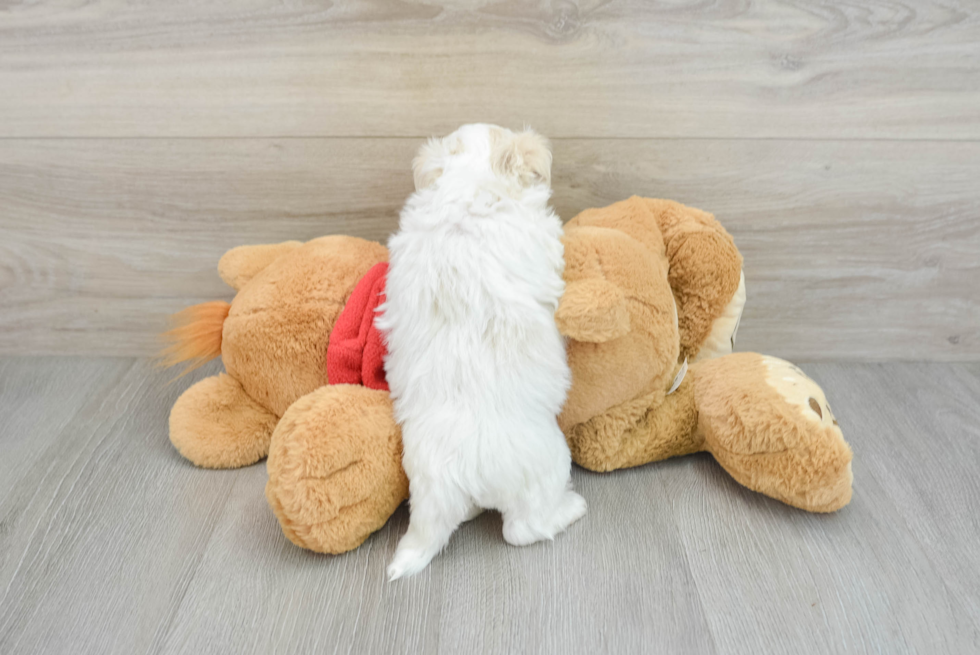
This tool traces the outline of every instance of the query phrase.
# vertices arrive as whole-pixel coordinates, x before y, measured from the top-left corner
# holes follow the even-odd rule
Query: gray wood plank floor
[[[388,585],[383,570],[407,521],[405,508],[362,547],[342,557],[318,556],[288,544],[264,501],[265,466],[222,472],[196,469],[181,459],[166,440],[168,408],[189,380],[167,386],[168,376],[135,359],[0,358],[0,653],[529,652],[841,653],[978,652],[980,638],[980,364],[810,364],[802,367],[824,386],[855,453],[855,495],[851,505],[833,516],[808,515],[738,487],[708,456],[694,456],[613,474],[574,471],[575,483],[591,504],[589,516],[553,543],[516,550],[503,542],[499,517],[488,513],[461,528],[443,555],[418,577]]]

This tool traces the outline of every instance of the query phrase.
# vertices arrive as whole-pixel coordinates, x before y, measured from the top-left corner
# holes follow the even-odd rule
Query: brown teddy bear
[[[791,363],[752,353],[731,353],[745,295],[739,254],[730,236],[710,214],[669,201],[634,197],[605,208],[583,211],[565,227],[566,289],[555,318],[566,337],[573,384],[559,420],[577,464],[593,471],[609,471],[701,451],[709,452],[739,483],[796,507],[815,512],[835,511],[851,498],[851,454],[821,389]],[[337,554],[355,548],[383,525],[408,494],[408,483],[401,466],[401,443],[373,340],[371,311],[384,287],[378,266],[388,259],[383,245],[347,236],[327,236],[310,241],[234,248],[218,264],[221,277],[238,292],[232,303],[215,302],[194,306],[178,314],[166,362],[199,364],[220,354],[227,372],[196,383],[177,400],[170,415],[170,439],[183,456],[201,467],[230,468],[250,465],[268,456],[267,498],[288,538],[300,547]],[[343,341],[343,375],[328,376],[328,362]]]

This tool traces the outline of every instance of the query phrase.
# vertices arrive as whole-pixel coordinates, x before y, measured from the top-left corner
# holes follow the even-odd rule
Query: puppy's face
[[[531,129],[516,133],[501,127],[485,124],[469,124],[440,139],[431,139],[422,147],[413,162],[415,185],[417,190],[433,187],[447,180],[478,182],[494,179],[503,183],[506,187],[517,190],[539,185],[550,186],[552,157],[548,141]]]

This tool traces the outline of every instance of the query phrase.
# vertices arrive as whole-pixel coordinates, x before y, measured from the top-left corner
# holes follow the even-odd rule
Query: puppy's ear
[[[517,179],[523,188],[536,184],[550,185],[552,156],[548,140],[530,129],[511,135],[501,132],[492,135],[492,146],[491,163],[493,172],[499,176]]]
[[[442,147],[441,141],[433,138],[426,142],[420,149],[412,164],[414,180],[416,191],[432,186],[443,173],[443,169],[439,166]]]

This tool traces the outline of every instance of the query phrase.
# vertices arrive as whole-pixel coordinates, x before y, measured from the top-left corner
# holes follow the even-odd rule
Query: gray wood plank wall
[[[412,188],[408,162],[422,139],[473,120],[533,126],[554,139],[555,204],[562,217],[636,193],[676,199],[716,213],[745,253],[749,299],[738,346],[795,359],[980,359],[980,6],[970,2],[756,3],[564,2],[338,2],[321,6],[252,0],[239,3],[46,2],[15,6],[0,15],[0,353],[147,355],[167,314],[193,302],[230,296],[214,272],[217,258],[234,245],[348,233],[381,240],[396,226],[398,208]]]

